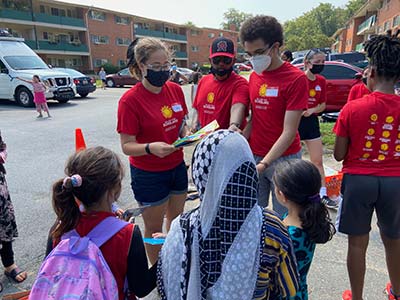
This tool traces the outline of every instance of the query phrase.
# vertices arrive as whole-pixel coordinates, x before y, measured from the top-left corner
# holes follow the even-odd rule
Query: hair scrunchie
[[[65,177],[63,181],[63,188],[67,188],[67,181],[71,179],[72,187],[80,187],[82,184],[82,177],[80,175],[76,174],[73,174],[75,175]]]

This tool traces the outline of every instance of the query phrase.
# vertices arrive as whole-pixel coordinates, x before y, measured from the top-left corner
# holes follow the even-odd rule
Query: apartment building
[[[238,46],[239,34],[237,31],[226,30],[207,28],[202,28],[192,27],[187,29],[187,38],[189,46],[189,64],[191,67],[197,65],[209,64],[209,51],[212,41],[217,38],[223,36],[232,40],[234,43],[236,51],[238,50]]]
[[[126,64],[126,58],[127,48],[134,38],[133,17],[127,14],[107,10],[96,8],[84,8],[87,16],[87,29],[89,40],[88,46],[89,46],[91,57],[91,66],[90,70],[98,70],[103,65],[108,63],[123,68]]]
[[[347,23],[345,27],[338,30],[333,36],[335,42],[332,46],[332,50],[338,52],[363,51],[363,43],[370,38],[371,35],[376,34],[381,34],[385,33],[390,29],[394,32],[398,29],[400,29],[400,0],[368,0],[353,16]]]
[[[87,42],[87,28],[85,22],[85,10],[83,6],[75,5],[47,0],[29,1],[31,0],[2,0],[0,3],[0,27],[4,28],[8,28],[10,33],[16,37],[23,37],[28,45],[33,49],[49,64],[56,66],[70,67],[78,69],[88,69],[90,54]]]
[[[233,28],[226,30],[191,27],[99,8],[52,0],[0,0],[0,28],[7,28],[14,37],[23,37],[26,43],[50,65],[60,67],[68,67],[87,72],[98,71],[101,66],[107,63],[121,67],[125,67],[127,47],[135,37],[153,37],[161,39],[169,46],[176,64],[181,67],[192,67],[196,65],[208,64],[209,48],[213,39],[222,36],[232,39],[238,52],[244,52],[238,45],[238,32]]]
[[[137,16],[134,16],[134,33],[135,37],[153,37],[158,38],[165,42],[169,47],[177,66],[184,67],[188,67],[188,53],[187,49],[188,45],[187,32],[186,26],[160,21]]]

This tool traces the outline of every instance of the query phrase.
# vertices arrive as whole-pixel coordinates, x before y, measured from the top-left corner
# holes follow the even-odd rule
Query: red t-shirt
[[[127,273],[128,257],[131,240],[132,239],[134,224],[129,224],[121,230],[100,247],[100,249],[117,283],[119,292],[119,300],[124,300],[124,284]],[[85,236],[96,226],[107,217],[111,216],[115,217],[115,214],[107,212],[96,212],[98,213],[87,214],[83,213],[76,228],[75,228],[80,236]],[[54,242],[54,247],[56,246],[58,242]]]
[[[282,66],[272,71],[264,71],[262,75],[259,75],[254,72],[250,75],[249,84],[249,89],[252,113],[252,128],[249,140],[250,146],[253,153],[259,156],[265,156],[270,150],[282,133],[283,129],[284,119],[286,111],[301,111],[307,109],[308,95],[308,80],[305,74],[297,68],[285,61]],[[282,156],[298,153],[301,149],[300,138],[298,132],[295,139]]]
[[[308,96],[308,108],[313,108],[321,104],[326,102],[326,80],[323,76],[319,75],[316,75],[316,79],[311,81],[308,77],[309,98]]]
[[[357,99],[362,98],[366,95],[370,94],[371,93],[369,89],[367,88],[365,84],[361,82],[362,83],[355,84],[351,89],[348,96],[347,102]]]
[[[400,96],[392,95],[378,92],[374,92],[369,95],[365,96],[362,101],[352,101],[346,104],[340,113],[337,121],[333,130],[337,136],[350,138],[348,152],[343,162],[343,173],[382,176],[400,176]]]
[[[215,79],[214,75],[210,74],[203,77],[199,83],[193,106],[197,111],[200,124],[202,127],[208,124],[214,120],[217,120],[221,129],[227,129],[230,124],[230,111],[232,106],[237,103],[241,103],[245,105],[248,110],[249,103],[249,96],[248,83],[246,79],[233,72],[226,80],[222,81]]]
[[[161,141],[166,143],[171,144],[178,139],[181,126],[188,111],[186,106],[183,92],[180,86],[169,81],[162,88],[160,94],[155,94],[149,91],[139,82],[124,94],[120,100],[118,110],[118,118],[117,131],[128,135],[135,136],[138,143],[148,143]],[[130,156],[130,163],[137,168],[148,171],[164,171],[172,169],[179,165],[183,160],[183,152],[181,148],[166,157],[160,158],[154,155],[146,155],[134,157]]]

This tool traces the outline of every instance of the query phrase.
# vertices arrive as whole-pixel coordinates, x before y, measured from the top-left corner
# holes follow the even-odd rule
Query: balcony
[[[165,32],[163,31],[153,30],[142,28],[135,28],[135,34],[143,36],[156,37],[156,38],[167,39],[182,41],[187,41],[187,39],[186,35],[183,35]]]
[[[63,25],[68,26],[81,27],[86,28],[85,24],[83,19],[73,18],[60,16],[56,16],[48,14],[42,13],[35,13],[34,15],[35,21],[39,22],[55,24]]]
[[[21,20],[32,21],[32,16],[31,12],[27,11],[21,11],[9,9],[3,9],[3,7],[0,11],[0,18],[5,18],[10,19]]]
[[[356,45],[356,49],[355,50],[359,52],[363,50],[363,44],[365,42],[363,42],[361,43],[360,43]]]
[[[183,59],[187,59],[187,52],[181,51],[178,51],[174,52],[174,57],[177,58]]]
[[[360,35],[368,33],[374,33],[376,20],[376,15],[373,15],[371,16],[358,26],[358,28],[357,35]]]
[[[88,48],[87,45],[82,44],[80,45],[76,45],[64,42],[52,43],[43,40],[39,40],[39,47],[37,47],[36,41],[32,40],[25,40],[25,42],[28,46],[34,50],[48,50],[52,51],[73,52],[88,52]]]

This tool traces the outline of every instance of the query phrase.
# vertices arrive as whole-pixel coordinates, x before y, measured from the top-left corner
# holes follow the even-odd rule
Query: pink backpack
[[[113,236],[123,228],[129,224],[114,217],[108,217],[100,223],[86,236],[82,237],[74,230],[63,235],[61,241],[46,258],[41,267],[37,277],[33,285],[29,298],[31,300],[58,299],[69,300],[75,299],[96,300],[100,299],[105,300],[118,300],[118,287],[115,279],[99,248]]]

